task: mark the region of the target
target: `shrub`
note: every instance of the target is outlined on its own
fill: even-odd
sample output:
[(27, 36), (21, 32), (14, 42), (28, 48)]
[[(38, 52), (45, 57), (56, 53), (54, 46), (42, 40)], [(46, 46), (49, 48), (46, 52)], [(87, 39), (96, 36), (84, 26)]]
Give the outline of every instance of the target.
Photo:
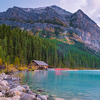
[(2, 65), (2, 59), (0, 57), (0, 65)]
[(4, 72), (7, 73), (12, 73), (18, 71), (14, 66), (13, 64), (9, 64), (8, 67), (7, 65), (5, 70), (4, 68)]
[(16, 67), (17, 69), (20, 64), (19, 58), (17, 57), (16, 56), (14, 64)]
[(18, 70), (21, 71), (28, 70), (28, 68), (26, 67), (19, 67)]
[(33, 67), (29, 68), (29, 71), (34, 71), (35, 69), (36, 68)]

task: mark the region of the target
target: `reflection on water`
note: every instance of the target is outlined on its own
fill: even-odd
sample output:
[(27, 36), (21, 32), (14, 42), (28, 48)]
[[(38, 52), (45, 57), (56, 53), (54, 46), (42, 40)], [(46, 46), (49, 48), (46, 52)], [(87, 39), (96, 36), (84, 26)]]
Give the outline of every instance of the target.
[(26, 84), (27, 83), (34, 92), (38, 92), (35, 90), (40, 89), (44, 89), (45, 91), (45, 93), (43, 92), (42, 94), (49, 94), (51, 96), (63, 98), (66, 100), (100, 100), (100, 71), (36, 71), (32, 72), (27, 72), (19, 73), (18, 75), (22, 78), (21, 82), (22, 84)]

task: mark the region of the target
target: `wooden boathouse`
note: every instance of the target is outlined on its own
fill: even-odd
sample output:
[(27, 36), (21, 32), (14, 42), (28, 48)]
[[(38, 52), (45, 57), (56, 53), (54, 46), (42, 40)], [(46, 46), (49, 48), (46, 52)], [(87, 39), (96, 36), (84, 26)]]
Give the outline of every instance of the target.
[(32, 63), (32, 67), (33, 65), (35, 69), (47, 69), (48, 68), (48, 64), (47, 64), (43, 61), (33, 60)]

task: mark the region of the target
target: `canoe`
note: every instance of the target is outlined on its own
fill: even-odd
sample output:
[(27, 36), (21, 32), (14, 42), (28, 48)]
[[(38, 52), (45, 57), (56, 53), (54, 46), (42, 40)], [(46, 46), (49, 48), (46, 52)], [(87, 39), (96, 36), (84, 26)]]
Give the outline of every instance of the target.
[(67, 68), (56, 68), (54, 70), (60, 71), (67, 70), (71, 70)]

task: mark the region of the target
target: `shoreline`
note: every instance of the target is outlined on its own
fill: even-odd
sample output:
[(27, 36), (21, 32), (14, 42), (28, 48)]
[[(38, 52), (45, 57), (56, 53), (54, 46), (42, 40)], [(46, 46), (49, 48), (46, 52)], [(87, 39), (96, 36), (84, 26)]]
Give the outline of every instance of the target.
[[(17, 75), (19, 72), (22, 73), (22, 72), (26, 72), (27, 71), (18, 71), (16, 72), (11, 75), (10, 75), (3, 73), (0, 74), (0, 100), (51, 100), (49, 96), (45, 94), (41, 95), (43, 94), (39, 94), (37, 93), (32, 91), (29, 87), (29, 85), (26, 85), (26, 82), (25, 85), (22, 85), (20, 82), (21, 78)], [(100, 70), (76, 70), (79, 71), (100, 71)], [(65, 100), (61, 98), (56, 98), (58, 97), (51, 99), (53, 100)], [(43, 92), (41, 88), (40, 90), (37, 91)], [(57, 71), (59, 70), (55, 70), (53, 71)], [(69, 70), (72, 71), (74, 70)], [(38, 71), (37, 69), (36, 71)], [(75, 69), (74, 71), (76, 71)]]
[(47, 95), (43, 95), (37, 94), (32, 92), (28, 85), (22, 85), (18, 82), (22, 79), (18, 76), (16, 77), (13, 75), (8, 75), (4, 73), (0, 74), (0, 92), (1, 90), (0, 95), (0, 100), (48, 100), (49, 98), (49, 96)]
[(48, 68), (47, 72), (48, 71), (100, 71), (100, 69), (73, 69), (61, 68)]
[[(20, 72), (15, 72), (17, 73), (12, 73), (14, 74), (10, 75), (3, 73), (0, 74), (0, 100), (51, 100), (48, 95), (42, 95), (35, 93), (33, 93), (31, 89), (30, 89), (28, 85), (21, 85), (20, 82), (21, 78), (19, 76), (15, 77), (14, 75)], [(51, 99), (54, 100), (65, 100), (61, 98), (53, 98), (55, 99)], [(40, 91), (42, 91), (41, 89)]]

